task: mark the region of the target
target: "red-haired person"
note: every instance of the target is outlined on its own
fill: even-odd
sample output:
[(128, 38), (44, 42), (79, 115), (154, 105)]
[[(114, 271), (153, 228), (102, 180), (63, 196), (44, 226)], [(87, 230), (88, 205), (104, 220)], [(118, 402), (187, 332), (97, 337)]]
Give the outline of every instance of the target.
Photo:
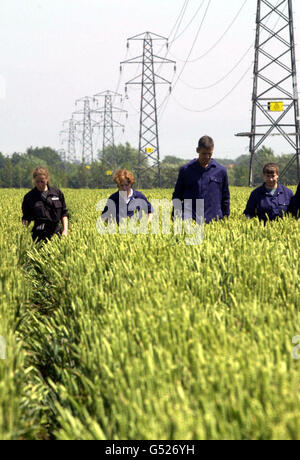
[(125, 169), (119, 169), (114, 175), (114, 180), (118, 187), (118, 191), (110, 196), (108, 200), (105, 208), (102, 213), (102, 219), (105, 221), (112, 220), (116, 220), (119, 225), (120, 220), (128, 217), (131, 218), (138, 212), (140, 219), (143, 213), (148, 216), (148, 221), (150, 221), (154, 210), (144, 194), (132, 188), (135, 183), (135, 179), (132, 173)]
[(278, 218), (282, 218), (286, 212), (290, 211), (290, 205), (293, 195), (292, 191), (278, 182), (279, 176), (279, 168), (277, 164), (273, 163), (268, 163), (263, 167), (264, 184), (253, 191), (250, 196), (244, 213), (248, 219), (256, 217), (265, 222), (268, 220), (272, 221)]
[[(34, 241), (44, 241), (51, 238), (55, 234), (66, 236), (68, 235), (68, 214), (63, 193), (57, 188), (50, 186), (49, 180), (50, 180), (48, 169), (41, 167), (36, 167), (33, 172), (33, 180), (34, 188), (24, 196), (22, 207), (23, 214), (22, 221), (24, 225), (28, 226), (30, 222), (34, 222), (32, 233), (32, 237)], [(63, 228), (60, 227), (60, 221)]]

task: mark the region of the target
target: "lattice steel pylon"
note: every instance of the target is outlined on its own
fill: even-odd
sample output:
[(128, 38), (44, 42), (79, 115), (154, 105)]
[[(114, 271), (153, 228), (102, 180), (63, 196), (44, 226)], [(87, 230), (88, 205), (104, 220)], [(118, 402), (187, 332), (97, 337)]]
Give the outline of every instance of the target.
[[(67, 147), (66, 160), (70, 162), (75, 162), (76, 160), (76, 144), (75, 139), (76, 141), (75, 130), (75, 121), (73, 117), (72, 118), (63, 122), (63, 127), (66, 129), (62, 129), (61, 134), (68, 136), (63, 141), (63, 142), (67, 142)], [(67, 125), (67, 128), (64, 127)]]
[(77, 100), (75, 104), (83, 103), (83, 111), (76, 111), (72, 114), (77, 115), (82, 115), (82, 119), (77, 121), (76, 122), (76, 126), (82, 126), (82, 163), (87, 164), (92, 163), (94, 159), (93, 156), (93, 132), (91, 116), (91, 105), (94, 101), (94, 99), (87, 96)]
[(59, 154), (62, 161), (63, 162), (65, 163), (67, 160), (67, 154), (64, 148), (62, 148), (58, 150), (58, 154)]
[(121, 64), (142, 64), (142, 73), (138, 76), (126, 83), (126, 93), (127, 91), (127, 85), (141, 85), (140, 121), (139, 140), (139, 157), (137, 171), (137, 183), (139, 184), (142, 176), (144, 172), (151, 168), (157, 169), (157, 185), (161, 187), (160, 151), (159, 144), (156, 85), (159, 84), (169, 84), (171, 89), (171, 83), (167, 80), (160, 76), (155, 71), (155, 64), (176, 64), (174, 61), (154, 55), (153, 48), (153, 41), (165, 41), (168, 45), (168, 39), (159, 35), (147, 32), (128, 39), (128, 47), (130, 41), (139, 40), (143, 41), (143, 55), (121, 62)]
[[(254, 73), (254, 79), (252, 103), (252, 117), (250, 137), (250, 162), (249, 185), (254, 186), (253, 170), (256, 152), (269, 136), (278, 135), (284, 138), (295, 153), (280, 175), (281, 179), (296, 161), (298, 180), (300, 180), (300, 129), (299, 106), (297, 83), (296, 60), (292, 0), (258, 0), (257, 7)], [(268, 24), (274, 19), (275, 21), (274, 31)]]
[(122, 103), (122, 95), (108, 90), (103, 92), (102, 92), (95, 95), (94, 98), (96, 100), (99, 98), (104, 98), (104, 106), (96, 109), (91, 112), (101, 114), (101, 121), (94, 126), (98, 127), (103, 128), (103, 132), (102, 153), (104, 154), (106, 147), (111, 145), (114, 149), (115, 145), (114, 130), (116, 128), (120, 128), (124, 129), (124, 125), (123, 125), (114, 119), (114, 114), (117, 113), (121, 114), (123, 113), (127, 113), (127, 111), (113, 106), (115, 97), (120, 97)]

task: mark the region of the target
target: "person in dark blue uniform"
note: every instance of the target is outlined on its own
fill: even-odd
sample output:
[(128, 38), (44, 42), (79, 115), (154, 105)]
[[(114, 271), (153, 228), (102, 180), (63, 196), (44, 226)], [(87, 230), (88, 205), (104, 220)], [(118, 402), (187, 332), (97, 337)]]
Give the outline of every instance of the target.
[(139, 214), (139, 218), (141, 218), (143, 213), (148, 216), (148, 222), (152, 221), (153, 209), (151, 203), (149, 202), (144, 194), (132, 188), (135, 182), (135, 178), (131, 172), (125, 169), (119, 169), (114, 175), (114, 180), (120, 190), (113, 194), (109, 197), (106, 205), (102, 213), (102, 220), (107, 221), (116, 220), (119, 225), (121, 220), (128, 217), (131, 218), (137, 213)]
[[(30, 192), (26, 194), (23, 200), (22, 207), (23, 216), (22, 219), (23, 224), (27, 226), (33, 221), (34, 225), (32, 231), (32, 237), (35, 242), (50, 240), (54, 234), (68, 236), (68, 213), (63, 193), (57, 188), (50, 186), (49, 179), (49, 173), (47, 169), (42, 167), (37, 167), (33, 172), (33, 180), (35, 187)], [(59, 227), (61, 221), (63, 228)]]
[(256, 217), (265, 222), (269, 219), (271, 221), (283, 217), (285, 213), (289, 211), (291, 200), (293, 196), (293, 192), (286, 187), (278, 183), (279, 173), (279, 168), (277, 164), (273, 163), (268, 163), (263, 167), (264, 184), (253, 191), (250, 196), (244, 213), (248, 219)]
[[(204, 219), (206, 223), (216, 220), (220, 220), (230, 215), (230, 196), (227, 172), (226, 168), (216, 162), (212, 157), (214, 149), (214, 142), (212, 138), (208, 136), (203, 136), (199, 141), (197, 151), (199, 158), (191, 161), (180, 168), (178, 177), (172, 199), (182, 203), (182, 215), (183, 219), (191, 218), (198, 222), (199, 220), (199, 213), (197, 209), (197, 200), (204, 199)], [(190, 205), (186, 206), (189, 200), (191, 204), (191, 210), (187, 212)]]
[(300, 185), (299, 183), (295, 196), (292, 198), (289, 210), (292, 214), (292, 215), (298, 219), (300, 218)]

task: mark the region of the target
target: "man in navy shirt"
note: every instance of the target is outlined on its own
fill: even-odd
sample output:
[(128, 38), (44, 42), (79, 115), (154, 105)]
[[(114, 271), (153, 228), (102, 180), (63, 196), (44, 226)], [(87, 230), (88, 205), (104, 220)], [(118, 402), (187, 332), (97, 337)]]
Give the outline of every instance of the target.
[[(212, 138), (208, 136), (203, 136), (199, 141), (197, 151), (199, 158), (193, 160), (180, 168), (178, 178), (173, 195), (173, 200), (180, 200), (183, 205), (183, 211), (182, 215), (184, 219), (192, 217), (193, 220), (199, 222), (199, 214), (197, 210), (197, 200), (204, 199), (204, 219), (207, 224), (213, 220), (219, 220), (230, 216), (230, 196), (227, 172), (226, 168), (216, 162), (212, 157), (214, 149), (214, 142)], [(190, 201), (192, 207), (190, 213), (185, 211), (190, 207), (184, 205)]]

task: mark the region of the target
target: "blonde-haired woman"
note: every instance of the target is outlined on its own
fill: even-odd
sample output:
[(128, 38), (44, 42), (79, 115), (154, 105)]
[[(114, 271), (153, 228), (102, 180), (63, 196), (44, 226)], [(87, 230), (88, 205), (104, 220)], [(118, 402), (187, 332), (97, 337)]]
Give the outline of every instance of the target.
[[(54, 234), (68, 236), (68, 214), (63, 193), (57, 188), (51, 186), (49, 182), (49, 173), (47, 169), (43, 167), (38, 167), (33, 170), (33, 181), (34, 187), (30, 192), (26, 194), (23, 200), (22, 209), (23, 214), (22, 221), (24, 225), (28, 226), (30, 222), (34, 222), (32, 233), (32, 237), (34, 241), (44, 241), (50, 239)], [(60, 227), (60, 221), (63, 228)]]
[(148, 221), (151, 221), (153, 210), (152, 206), (143, 193), (133, 189), (133, 186), (135, 182), (135, 178), (131, 172), (125, 169), (119, 169), (114, 175), (114, 180), (118, 187), (119, 191), (111, 195), (108, 200), (107, 204), (102, 214), (102, 217), (104, 221), (115, 219), (119, 225), (121, 219), (129, 217), (129, 218), (133, 217), (136, 212), (138, 212), (141, 218), (143, 212), (148, 215)]

